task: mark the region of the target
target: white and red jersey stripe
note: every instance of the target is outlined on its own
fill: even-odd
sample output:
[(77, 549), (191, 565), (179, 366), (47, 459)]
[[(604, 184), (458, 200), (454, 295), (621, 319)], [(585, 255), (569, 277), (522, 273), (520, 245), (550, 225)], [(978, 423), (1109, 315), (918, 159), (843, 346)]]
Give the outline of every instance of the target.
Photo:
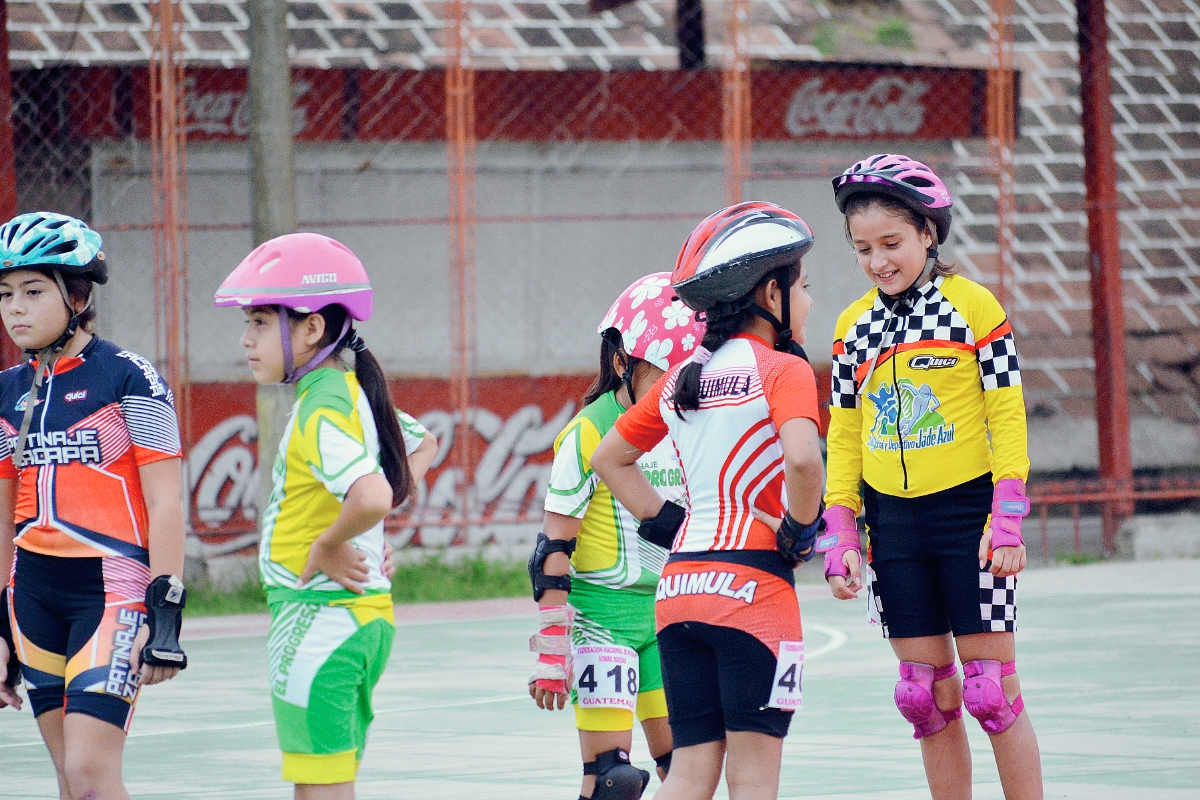
[(782, 424), (794, 418), (807, 418), (818, 424), (817, 392), (813, 371), (804, 359), (776, 351), (758, 337), (740, 333), (716, 351), (701, 372), (699, 409), (679, 416), (671, 399), (682, 364), (666, 374), (648, 395), (615, 423), (619, 433), (639, 450), (648, 451), (669, 434), (679, 456), (691, 511), (672, 548), (672, 552), (775, 550), (775, 533), (751, 515), (754, 508), (780, 518), (786, 509), (783, 448), (777, 432)]

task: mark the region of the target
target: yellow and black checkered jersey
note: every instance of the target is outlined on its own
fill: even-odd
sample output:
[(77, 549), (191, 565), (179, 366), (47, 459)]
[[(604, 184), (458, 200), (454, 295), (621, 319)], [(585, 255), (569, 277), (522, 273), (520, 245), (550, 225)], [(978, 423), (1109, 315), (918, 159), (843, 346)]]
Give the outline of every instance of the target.
[(1028, 477), (1026, 421), (1018, 360), (1011, 328), (1002, 307), (987, 289), (961, 276), (938, 276), (921, 288), (910, 314), (897, 316), (883, 302), (874, 288), (840, 315), (835, 331), (831, 393), (826, 504), (860, 509), (860, 480), (883, 494), (915, 498), (944, 490), (991, 472), (994, 480)]
[[(572, 579), (595, 585), (650, 594), (654, 592), (666, 561), (667, 550), (638, 537), (638, 522), (615, 498), (591, 468), (590, 459), (600, 441), (624, 411), (613, 392), (608, 392), (581, 410), (556, 438), (555, 455), (544, 510), (582, 520), (571, 562)], [(687, 506), (686, 493), (679, 461), (670, 437), (666, 437), (652, 450), (643, 454), (637, 462), (651, 484), (664, 499)]]

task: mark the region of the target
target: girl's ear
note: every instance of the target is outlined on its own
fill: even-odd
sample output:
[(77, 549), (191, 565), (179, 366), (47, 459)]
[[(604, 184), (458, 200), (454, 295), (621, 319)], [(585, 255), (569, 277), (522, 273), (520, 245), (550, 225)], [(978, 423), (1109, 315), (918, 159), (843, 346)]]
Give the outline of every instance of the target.
[(307, 316), (303, 323), (303, 328), (304, 332), (303, 336), (306, 346), (315, 347), (321, 340), (325, 332), (325, 319), (320, 313), (312, 313)]

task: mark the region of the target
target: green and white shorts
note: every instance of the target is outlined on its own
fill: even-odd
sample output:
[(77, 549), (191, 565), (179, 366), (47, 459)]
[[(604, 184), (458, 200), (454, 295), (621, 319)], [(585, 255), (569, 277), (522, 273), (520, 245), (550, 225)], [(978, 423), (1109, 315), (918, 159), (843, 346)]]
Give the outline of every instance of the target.
[(655, 625), (655, 594), (601, 587), (575, 579), (569, 601), (576, 611), (572, 636), (574, 672), (571, 699), (575, 707), (577, 729), (594, 731), (623, 731), (632, 729), (635, 716), (641, 720), (668, 716)]
[(390, 595), (378, 595), (334, 605), (287, 601), (274, 602), (270, 605), (272, 617), (268, 641), (268, 670), (278, 738), (283, 754), (282, 779), (299, 784), (334, 784), (354, 781), (363, 755), (368, 727), (373, 718), (371, 696), (388, 660), (396, 632)]

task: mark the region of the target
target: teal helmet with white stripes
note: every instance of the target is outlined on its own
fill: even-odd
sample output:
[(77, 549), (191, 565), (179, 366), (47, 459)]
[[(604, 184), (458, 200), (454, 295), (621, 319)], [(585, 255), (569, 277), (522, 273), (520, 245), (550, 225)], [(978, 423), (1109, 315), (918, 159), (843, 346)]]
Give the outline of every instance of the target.
[(70, 216), (51, 212), (33, 212), (18, 215), (0, 227), (0, 273), (18, 269), (54, 270), (64, 274), (82, 276), (98, 284), (107, 283), (108, 273), (100, 235), (81, 220)]

